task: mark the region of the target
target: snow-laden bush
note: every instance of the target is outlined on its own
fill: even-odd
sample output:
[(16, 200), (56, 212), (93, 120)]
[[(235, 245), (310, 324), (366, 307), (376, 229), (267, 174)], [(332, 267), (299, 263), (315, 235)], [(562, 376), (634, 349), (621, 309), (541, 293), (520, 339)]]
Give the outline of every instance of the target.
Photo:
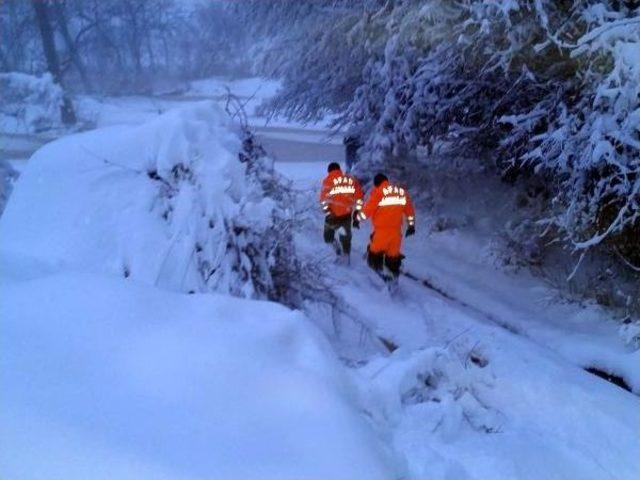
[(60, 86), (54, 83), (52, 76), (48, 73), (38, 77), (16, 72), (0, 73), (0, 89), (2, 101), (0, 103), (0, 131), (7, 133), (36, 133), (46, 130), (62, 127), (61, 112), (61, 107), (63, 103), (63, 91)]
[(13, 187), (13, 183), (18, 176), (18, 172), (12, 167), (10, 163), (5, 160), (0, 160), (0, 215), (1, 215), (10, 196)]
[(619, 330), (619, 334), (625, 343), (627, 345), (635, 350), (640, 349), (640, 321), (633, 322), (629, 319), (628, 323), (624, 323)]
[(485, 405), (481, 400), (483, 391), (492, 389), (492, 374), (484, 370), (488, 363), (481, 352), (471, 349), (464, 352), (458, 352), (441, 348), (427, 348), (416, 352), (408, 352), (401, 349), (386, 358), (378, 358), (359, 369), (357, 373), (369, 379), (371, 383), (367, 385), (370, 397), (368, 401), (377, 403), (376, 407), (371, 409), (373, 414), (381, 414), (380, 422), (396, 423), (402, 420), (403, 410), (413, 405), (426, 404), (440, 404), (432, 419), (434, 423), (432, 433), (439, 428), (447, 429), (460, 427), (465, 421), (472, 430), (487, 433), (500, 432), (506, 420), (500, 412)]
[(244, 297), (277, 299), (287, 303), (292, 303), (289, 280), (296, 262), (292, 244), (286, 187), (274, 172), (272, 163), (253, 142), (249, 134), (234, 126), (228, 116), (212, 103), (204, 102), (196, 106), (170, 112), (140, 127), (114, 127), (66, 137), (43, 147), (33, 155), (0, 223), (0, 252), (4, 260), (10, 262), (21, 258), (32, 260), (36, 270), (61, 268), (110, 273), (173, 290), (187, 292), (221, 291)]
[(374, 159), (401, 155), (426, 145), (468, 157), (490, 158), (501, 171), (514, 173), (533, 166), (536, 173), (547, 176), (549, 185), (555, 192), (555, 214), (551, 220), (579, 250), (590, 247), (604, 240), (638, 228), (640, 187), (640, 18), (635, 11), (614, 4), (579, 2), (573, 8), (558, 2), (520, 0), (508, 2), (463, 2), (453, 5), (446, 2), (398, 2), (387, 21), (389, 38), (382, 56), (370, 59), (350, 110), (350, 119), (364, 131), (370, 131), (367, 146)]
[[(548, 92), (546, 100), (546, 108), (535, 107), (513, 120), (513, 126), (529, 143), (521, 152), (520, 162), (533, 164), (540, 172), (547, 172), (559, 178), (556, 199), (561, 211), (552, 221), (567, 233), (573, 244), (579, 249), (588, 248), (609, 239), (636, 259), (640, 259), (640, 251), (632, 245), (626, 245), (625, 236), (640, 234), (640, 15), (602, 3), (588, 6), (579, 11), (578, 23), (586, 32), (573, 45), (551, 36), (549, 48), (559, 48), (579, 64), (574, 75), (560, 90), (562, 94)], [(549, 50), (539, 47), (543, 53)]]

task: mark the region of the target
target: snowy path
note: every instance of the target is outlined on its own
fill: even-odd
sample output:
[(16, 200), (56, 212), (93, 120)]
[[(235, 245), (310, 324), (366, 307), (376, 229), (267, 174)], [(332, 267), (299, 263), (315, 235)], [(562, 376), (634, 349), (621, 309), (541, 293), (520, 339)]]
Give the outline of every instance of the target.
[[(596, 308), (558, 302), (549, 288), (526, 274), (510, 274), (499, 270), (478, 254), (482, 242), (463, 232), (428, 234), (424, 230), (406, 242), (407, 270), (414, 279), (402, 277), (400, 294), (392, 298), (369, 272), (362, 257), (368, 237), (368, 225), (355, 233), (351, 267), (333, 264), (333, 255), (321, 240), (321, 216), (317, 214), (317, 223), (300, 234), (299, 248), (311, 259), (324, 261), (334, 292), (349, 305), (351, 318), (320, 308), (315, 318), (347, 365), (354, 365), (353, 374), (361, 386), (364, 409), (398, 452), (400, 475), (412, 478), (632, 479), (640, 473), (640, 462), (635, 455), (639, 449), (640, 398), (583, 370), (591, 365), (622, 375), (637, 392), (640, 386), (639, 355), (628, 351), (617, 333), (617, 324)], [(276, 151), (277, 168), (294, 180), (295, 187), (308, 192), (308, 209), (315, 209), (316, 184), (323, 175), (326, 162), (290, 161), (290, 155)]]
[(579, 305), (567, 302), (561, 302), (553, 290), (525, 272), (521, 272), (517, 275), (506, 273), (495, 268), (478, 258), (478, 241), (465, 234), (446, 234), (435, 235), (422, 245), (418, 246), (414, 243), (408, 245), (408, 254), (422, 259), (411, 267), (418, 276), (425, 276), (455, 298), (463, 298), (466, 303), (489, 314), (499, 323), (539, 344), (550, 348), (575, 365), (586, 368), (594, 367), (624, 378), (626, 382), (636, 393), (640, 393), (640, 355), (632, 352), (618, 335), (619, 323), (610, 318), (610, 313), (594, 305)]

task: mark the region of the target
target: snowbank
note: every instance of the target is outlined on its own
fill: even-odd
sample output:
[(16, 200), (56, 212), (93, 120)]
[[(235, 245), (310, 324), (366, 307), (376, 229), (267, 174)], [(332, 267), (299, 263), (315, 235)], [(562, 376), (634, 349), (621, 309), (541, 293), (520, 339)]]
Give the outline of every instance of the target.
[(46, 130), (62, 127), (61, 114), (60, 108), (63, 102), (63, 92), (60, 86), (54, 83), (52, 76), (48, 74), (39, 77), (17, 72), (0, 73), (0, 92), (2, 92), (2, 101), (0, 105), (0, 132), (14, 134), (21, 134), (36, 133)]
[(174, 294), (126, 280), (82, 274), (64, 274), (28, 281), (2, 283), (0, 355), (0, 470), (4, 478), (21, 479), (65, 478), (69, 480), (132, 479), (391, 479), (375, 439), (353, 406), (350, 389), (327, 343), (304, 317), (275, 304), (215, 295)]
[(268, 158), (232, 125), (227, 116), (213, 104), (207, 102), (170, 112), (140, 127), (119, 126), (66, 137), (39, 149), (30, 160), (0, 221), (0, 392), (0, 472), (8, 478), (41, 480), (47, 478), (84, 479), (384, 479), (392, 477), (385, 452), (356, 406), (356, 395), (324, 338), (303, 316), (276, 304), (211, 293), (215, 291), (246, 297), (268, 296), (272, 268), (279, 268), (286, 212), (281, 205), (286, 200)]
[[(279, 250), (283, 243), (273, 241), (281, 229), (277, 219), (285, 215), (273, 199), (265, 198), (261, 177), (249, 174), (250, 166), (238, 160), (244, 146), (227, 115), (212, 103), (202, 102), (184, 109), (174, 110), (138, 127), (124, 126), (107, 128), (65, 137), (45, 146), (34, 154), (16, 187), (0, 224), (0, 261), (8, 264), (20, 258), (24, 268), (11, 270), (29, 278), (47, 272), (67, 270), (112, 274), (177, 291), (222, 291), (245, 297), (268, 296), (272, 288), (271, 270), (278, 262)], [(268, 163), (261, 175), (270, 175)]]

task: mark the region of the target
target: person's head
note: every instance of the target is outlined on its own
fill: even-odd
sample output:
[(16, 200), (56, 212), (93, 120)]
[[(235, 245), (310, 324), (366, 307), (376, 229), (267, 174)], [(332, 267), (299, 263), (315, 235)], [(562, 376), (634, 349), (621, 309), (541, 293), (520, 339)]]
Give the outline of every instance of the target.
[(387, 176), (382, 173), (377, 173), (374, 178), (374, 183), (375, 187), (376, 187), (380, 186), (383, 182), (388, 181), (388, 180)]
[(341, 168), (339, 164), (335, 162), (331, 162), (328, 166), (327, 171), (329, 173), (333, 171), (340, 171), (341, 169)]

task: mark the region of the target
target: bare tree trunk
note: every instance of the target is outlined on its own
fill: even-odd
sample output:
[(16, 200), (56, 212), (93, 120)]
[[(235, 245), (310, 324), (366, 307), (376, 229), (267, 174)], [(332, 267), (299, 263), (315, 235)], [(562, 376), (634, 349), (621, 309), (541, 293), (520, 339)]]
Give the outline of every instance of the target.
[(63, 2), (59, 0), (53, 3), (54, 11), (56, 17), (56, 21), (66, 45), (73, 63), (80, 76), (83, 85), (86, 91), (91, 91), (92, 87), (87, 75), (86, 70), (78, 54), (75, 42), (73, 40), (68, 29), (67, 21)]
[[(49, 72), (52, 74), (55, 82), (62, 86), (62, 82), (60, 66), (58, 56), (55, 47), (53, 31), (49, 17), (48, 7), (48, 3), (42, 0), (32, 0), (32, 5), (35, 12), (41, 36), (42, 43)], [(66, 124), (74, 124), (76, 121), (76, 116), (71, 101), (65, 93), (61, 111), (62, 121)]]

